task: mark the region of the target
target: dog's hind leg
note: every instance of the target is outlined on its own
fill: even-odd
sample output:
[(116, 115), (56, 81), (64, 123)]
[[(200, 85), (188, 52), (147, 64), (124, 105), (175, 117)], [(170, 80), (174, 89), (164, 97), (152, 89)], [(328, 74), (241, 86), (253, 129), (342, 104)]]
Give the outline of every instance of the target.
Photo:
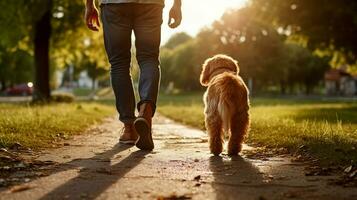
[(231, 120), (230, 129), (230, 136), (228, 144), (228, 155), (232, 155), (230, 156), (236, 155), (241, 151), (244, 138), (248, 131), (249, 125), (249, 116), (248, 112), (243, 112), (245, 113), (238, 113), (234, 115), (233, 116)]
[(215, 155), (219, 155), (222, 152), (223, 148), (223, 138), (222, 121), (218, 113), (213, 113), (211, 114), (206, 116), (205, 122), (207, 130), (209, 137), (209, 144), (211, 153)]

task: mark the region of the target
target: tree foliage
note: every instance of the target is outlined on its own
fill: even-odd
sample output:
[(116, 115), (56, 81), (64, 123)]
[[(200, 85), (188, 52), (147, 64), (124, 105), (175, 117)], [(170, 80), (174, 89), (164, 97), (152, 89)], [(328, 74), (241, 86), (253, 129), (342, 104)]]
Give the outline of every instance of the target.
[(178, 33), (170, 37), (170, 38), (166, 43), (164, 46), (164, 48), (172, 49), (178, 46), (179, 45), (184, 43), (187, 42), (187, 41), (192, 39), (192, 37), (188, 35), (188, 34), (184, 32), (179, 32), (181, 33)]
[(293, 36), (299, 36), (305, 40), (308, 48), (312, 50), (318, 49), (329, 50), (332, 54), (335, 50), (342, 53), (333, 55), (339, 55), (341, 62), (345, 62), (351, 64), (356, 64), (357, 58), (357, 45), (356, 47), (357, 39), (356, 35), (357, 31), (357, 2), (354, 0), (298, 0), (252, 0), (252, 7), (259, 12), (258, 18), (266, 21), (287, 32)]
[(19, 49), (17, 49), (13, 51), (2, 49), (0, 55), (0, 78), (1, 86), (0, 90), (4, 90), (7, 86), (10, 86), (21, 83), (33, 81), (33, 70), (30, 64), (34, 61), (31, 55), (26, 51)]
[[(52, 71), (56, 68), (63, 68), (70, 64), (79, 67), (79, 62), (84, 59), (88, 59), (97, 66), (106, 67), (104, 49), (102, 42), (102, 33), (92, 33), (87, 30), (83, 21), (83, 16), (84, 8), (82, 0), (75, 0), (71, 1), (63, 0), (18, 0), (14, 1), (0, 2), (0, 6), (4, 9), (0, 14), (0, 26), (5, 27), (0, 33), (0, 48), (5, 49), (6, 54), (11, 55), (15, 50), (20, 49), (28, 52), (28, 54), (34, 56), (33, 63), (26, 63), (28, 71), (35, 69), (35, 90), (39, 91), (39, 98), (49, 98), (50, 65)], [(4, 61), (0, 60), (3, 71), (10, 66)], [(49, 15), (50, 27), (45, 27), (46, 15)]]
[(206, 58), (218, 53), (223, 53), (229, 55), (238, 60), (241, 70), (240, 75), (247, 81), (249, 79), (253, 80), (255, 90), (267, 90), (273, 86), (279, 88), (281, 93), (286, 93), (288, 88), (291, 93), (298, 90), (307, 93), (311, 93), (314, 87), (318, 85), (322, 78), (324, 73), (328, 67), (328, 59), (322, 58), (315, 55), (311, 50), (307, 49), (300, 45), (287, 42), (288, 36), (280, 31), (272, 24), (258, 17), (260, 13), (253, 7), (247, 7), (237, 10), (231, 10), (225, 13), (220, 20), (215, 21), (210, 28), (203, 29), (196, 37), (178, 45), (174, 48), (171, 47), (172, 40), (176, 40), (177, 35), (168, 41), (170, 48), (164, 48), (162, 53), (163, 85), (174, 82), (176, 87), (186, 90), (194, 90), (200, 88), (198, 84), (198, 79), (201, 69), (201, 65)]

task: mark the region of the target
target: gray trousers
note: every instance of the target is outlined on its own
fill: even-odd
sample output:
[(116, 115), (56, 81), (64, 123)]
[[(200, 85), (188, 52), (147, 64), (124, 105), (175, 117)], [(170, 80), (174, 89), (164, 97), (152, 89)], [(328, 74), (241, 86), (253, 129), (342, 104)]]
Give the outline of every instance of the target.
[(132, 123), (135, 119), (135, 99), (130, 71), (131, 61), (131, 36), (133, 31), (135, 35), (136, 56), (140, 68), (139, 89), (140, 100), (137, 105), (138, 109), (142, 103), (151, 103), (155, 112), (157, 98), (160, 79), (159, 56), (159, 52), (161, 33), (162, 15), (163, 5), (154, 4), (118, 3), (120, 4), (101, 4), (101, 15), (103, 26), (105, 47), (111, 67), (111, 81), (116, 100), (116, 107), (119, 113), (119, 120), (125, 123)]

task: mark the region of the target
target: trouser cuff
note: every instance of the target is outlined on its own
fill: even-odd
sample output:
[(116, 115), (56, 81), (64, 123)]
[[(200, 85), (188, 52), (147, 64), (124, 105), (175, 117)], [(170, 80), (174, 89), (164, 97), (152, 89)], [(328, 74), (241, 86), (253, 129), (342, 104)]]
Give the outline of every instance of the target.
[(125, 117), (120, 117), (119, 115), (119, 120), (125, 124), (133, 124), (136, 118), (135, 117), (131, 118)]
[(151, 100), (143, 100), (139, 101), (139, 103), (137, 104), (137, 108), (140, 113), (140, 107), (143, 103), (147, 103), (151, 104), (152, 108), (152, 118), (154, 116), (156, 109), (156, 104), (152, 102), (154, 101)]

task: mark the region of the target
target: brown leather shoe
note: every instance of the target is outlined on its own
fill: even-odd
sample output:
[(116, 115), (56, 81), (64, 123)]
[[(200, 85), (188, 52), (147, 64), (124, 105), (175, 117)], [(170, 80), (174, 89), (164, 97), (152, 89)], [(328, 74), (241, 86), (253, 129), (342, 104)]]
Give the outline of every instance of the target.
[(124, 126), (122, 130), (122, 133), (119, 139), (119, 143), (124, 144), (134, 145), (138, 139), (138, 137), (139, 137), (134, 128), (133, 124), (124, 124)]
[(140, 106), (139, 111), (139, 115), (135, 121), (134, 122), (134, 126), (136, 131), (140, 137), (136, 144), (137, 147), (142, 150), (150, 150), (154, 149), (154, 144), (152, 138), (152, 118), (153, 112), (152, 105), (149, 103), (144, 103)]

